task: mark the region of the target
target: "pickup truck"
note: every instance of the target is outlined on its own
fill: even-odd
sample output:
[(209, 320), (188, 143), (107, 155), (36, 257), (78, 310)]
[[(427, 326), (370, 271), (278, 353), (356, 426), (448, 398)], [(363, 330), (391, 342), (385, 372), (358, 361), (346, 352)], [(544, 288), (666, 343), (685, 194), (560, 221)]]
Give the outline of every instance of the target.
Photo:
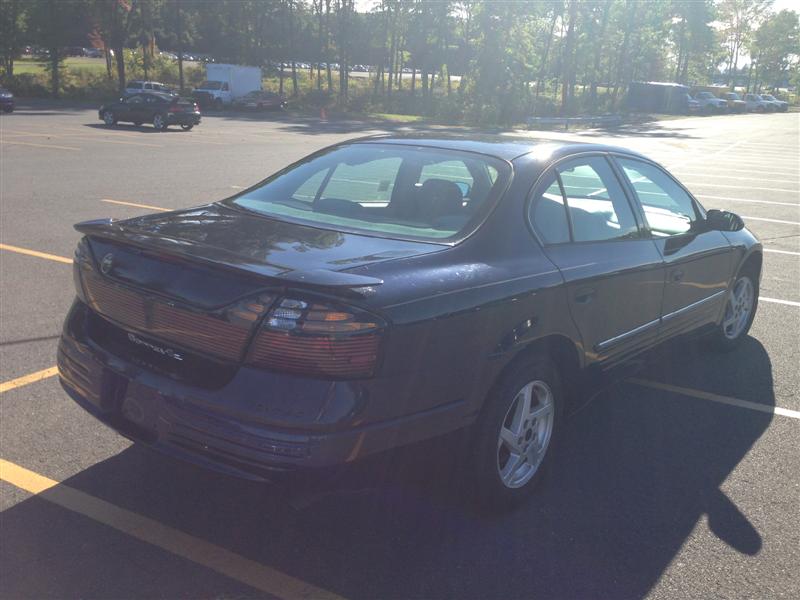
[(708, 114), (713, 113), (721, 113), (726, 111), (728, 107), (727, 101), (716, 97), (711, 92), (705, 91), (700, 91), (693, 97), (699, 104), (701, 112)]

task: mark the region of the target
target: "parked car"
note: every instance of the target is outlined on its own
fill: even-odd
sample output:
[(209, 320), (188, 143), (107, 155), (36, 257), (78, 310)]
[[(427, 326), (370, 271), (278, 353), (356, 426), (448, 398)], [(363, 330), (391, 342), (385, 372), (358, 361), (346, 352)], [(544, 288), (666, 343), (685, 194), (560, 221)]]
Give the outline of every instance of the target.
[(100, 119), (104, 121), (106, 125), (113, 126), (120, 122), (129, 122), (138, 126), (146, 122), (151, 123), (157, 130), (166, 130), (169, 125), (178, 125), (184, 130), (190, 130), (201, 122), (201, 114), (198, 106), (193, 100), (172, 95), (154, 92), (136, 94), (123, 98), (116, 102), (101, 106), (98, 113)]
[(766, 101), (772, 103), (775, 107), (776, 111), (781, 112), (787, 112), (789, 107), (789, 103), (778, 99), (773, 96), (769, 94), (761, 94), (761, 98)]
[(746, 103), (746, 107), (749, 112), (757, 112), (762, 113), (775, 111), (776, 107), (772, 104), (763, 99), (760, 95), (754, 94), (746, 94), (744, 98)]
[(689, 93), (685, 94), (686, 110), (687, 114), (696, 114), (700, 112), (700, 103), (692, 97)]
[(695, 94), (694, 99), (699, 103), (700, 111), (707, 114), (714, 113), (721, 113), (726, 111), (728, 107), (727, 101), (717, 97), (709, 91), (700, 91)]
[(285, 96), (273, 92), (256, 90), (249, 93), (233, 101), (233, 105), (239, 108), (259, 110), (276, 109), (287, 108), (287, 101)]
[(67, 317), (57, 353), (61, 383), (72, 398), (92, 414), (125, 436), (168, 454), (224, 473), (268, 481), (288, 471), (340, 465), (380, 452), (464, 428), (470, 444), (463, 459), (482, 501), (507, 505), (522, 501), (540, 480), (564, 426), (563, 419), (586, 373), (620, 364), (670, 338), (690, 332), (707, 335), (712, 346), (729, 351), (745, 340), (757, 308), (763, 248), (735, 214), (704, 208), (669, 172), (640, 154), (601, 144), (420, 137), (370, 137), (321, 150), (230, 198), (200, 207), (122, 220), (96, 220), (75, 225), (82, 235), (74, 260), (77, 297)]
[(6, 89), (0, 87), (0, 109), (5, 113), (12, 113), (15, 107), (15, 103), (13, 93)]
[(169, 94), (174, 94), (174, 90), (170, 87), (160, 82), (150, 81), (133, 80), (126, 83), (125, 94), (128, 95), (137, 94), (143, 92), (157, 92)]
[(747, 105), (745, 101), (741, 99), (738, 93), (734, 92), (727, 92), (722, 94), (721, 98), (726, 101), (729, 112), (734, 112), (739, 113), (747, 111)]

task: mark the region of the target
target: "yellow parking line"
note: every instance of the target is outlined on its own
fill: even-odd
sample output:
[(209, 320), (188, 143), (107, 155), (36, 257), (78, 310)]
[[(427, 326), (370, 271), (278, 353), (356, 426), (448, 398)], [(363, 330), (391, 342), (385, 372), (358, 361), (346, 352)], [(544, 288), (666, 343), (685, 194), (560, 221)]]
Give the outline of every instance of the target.
[(160, 211), (164, 212), (172, 210), (172, 209), (150, 205), (136, 203), (124, 201), (120, 201), (111, 199), (100, 199), (101, 202), (109, 203), (146, 209), (151, 210)]
[(65, 257), (27, 249), (6, 244), (0, 243), (0, 250), (5, 250), (21, 254), (50, 260), (68, 264), (72, 264), (72, 259)]
[(82, 149), (75, 147), (63, 146), (51, 144), (41, 144), (26, 142), (17, 141), (13, 141), (2, 139), (0, 143), (5, 144), (11, 144), (28, 146), (44, 148), (49, 148), (61, 150), (74, 151), (79, 151)]
[(265, 593), (281, 598), (300, 598), (335, 599), (339, 596), (218, 546), (86, 493), (38, 474), (6, 460), (0, 458), (0, 479), (61, 507), (89, 518), (135, 538), (194, 562)]
[(58, 367), (51, 367), (14, 379), (1, 383), (0, 384), (0, 394), (10, 390), (52, 377), (58, 373)]

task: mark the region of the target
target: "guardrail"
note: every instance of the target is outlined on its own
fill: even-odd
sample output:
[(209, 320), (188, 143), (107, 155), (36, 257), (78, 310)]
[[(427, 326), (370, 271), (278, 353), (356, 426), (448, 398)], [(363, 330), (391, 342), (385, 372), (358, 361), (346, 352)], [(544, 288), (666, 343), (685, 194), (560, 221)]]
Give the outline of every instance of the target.
[(563, 126), (566, 131), (570, 125), (609, 126), (616, 126), (622, 124), (623, 120), (620, 115), (602, 115), (599, 116), (561, 117), (530, 117), (525, 121), (529, 129), (537, 127), (548, 127)]

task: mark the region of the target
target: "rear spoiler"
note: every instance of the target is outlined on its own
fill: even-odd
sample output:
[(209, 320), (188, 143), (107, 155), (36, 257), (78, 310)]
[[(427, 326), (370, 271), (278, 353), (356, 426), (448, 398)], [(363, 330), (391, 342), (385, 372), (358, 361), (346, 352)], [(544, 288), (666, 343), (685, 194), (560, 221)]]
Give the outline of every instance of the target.
[(245, 272), (286, 283), (325, 288), (354, 289), (382, 285), (384, 281), (378, 278), (339, 271), (324, 269), (315, 269), (302, 271), (289, 269), (267, 263), (246, 263), (239, 260), (210, 260), (202, 256), (188, 252), (184, 241), (161, 235), (151, 235), (133, 231), (128, 231), (115, 219), (97, 219), (74, 224), (75, 230), (83, 234), (120, 242), (142, 249), (182, 258), (212, 266), (217, 266), (240, 272)]

